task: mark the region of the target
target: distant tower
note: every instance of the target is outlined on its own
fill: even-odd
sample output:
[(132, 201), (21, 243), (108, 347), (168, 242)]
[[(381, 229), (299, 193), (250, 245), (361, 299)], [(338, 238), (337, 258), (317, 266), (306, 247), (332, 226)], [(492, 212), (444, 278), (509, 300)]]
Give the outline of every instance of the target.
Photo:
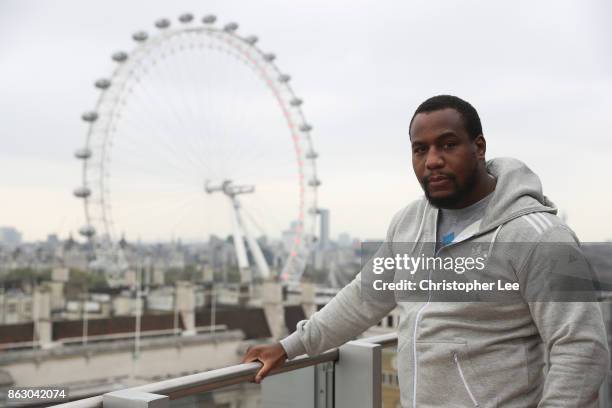
[(347, 233), (340, 233), (338, 236), (337, 242), (340, 247), (349, 247), (351, 244), (351, 238), (349, 234)]
[(2, 226), (0, 229), (0, 245), (5, 245), (9, 247), (15, 247), (21, 244), (22, 239), (22, 235), (18, 230), (13, 227), (9, 226)]
[(320, 235), (319, 248), (324, 249), (329, 247), (330, 238), (330, 229), (329, 225), (330, 221), (330, 215), (328, 209), (319, 209), (318, 211), (320, 219)]

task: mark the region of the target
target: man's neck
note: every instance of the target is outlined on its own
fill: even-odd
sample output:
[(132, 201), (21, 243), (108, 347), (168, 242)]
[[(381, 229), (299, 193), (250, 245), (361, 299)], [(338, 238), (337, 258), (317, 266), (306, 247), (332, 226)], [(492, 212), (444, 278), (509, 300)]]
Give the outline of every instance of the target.
[(495, 190), (496, 184), (496, 178), (483, 169), (478, 179), (470, 193), (464, 197), (464, 199), (459, 202), (455, 205), (451, 207), (448, 207), (448, 209), (460, 209), (465, 208), (481, 200), (487, 196)]

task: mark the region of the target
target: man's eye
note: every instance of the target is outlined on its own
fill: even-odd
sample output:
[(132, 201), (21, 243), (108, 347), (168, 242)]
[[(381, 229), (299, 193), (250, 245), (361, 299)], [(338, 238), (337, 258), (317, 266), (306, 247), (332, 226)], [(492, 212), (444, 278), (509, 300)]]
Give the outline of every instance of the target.
[(424, 146), (421, 146), (413, 148), (413, 153), (417, 154), (421, 154), (425, 152), (425, 150), (426, 150)]
[(448, 142), (450, 143), (445, 143), (443, 146), (444, 149), (446, 150), (451, 149), (457, 146), (458, 145), (454, 142)]

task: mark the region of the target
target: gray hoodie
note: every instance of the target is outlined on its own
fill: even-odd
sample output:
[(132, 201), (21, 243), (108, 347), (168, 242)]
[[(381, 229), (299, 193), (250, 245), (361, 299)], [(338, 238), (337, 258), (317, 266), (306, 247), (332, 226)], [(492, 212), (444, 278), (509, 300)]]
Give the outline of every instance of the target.
[[(487, 171), (497, 178), (496, 189), (481, 221), (449, 248), (444, 248), (435, 255), (442, 256), (444, 251), (469, 251), (467, 244), (477, 242), (486, 243), (490, 255), (497, 260), (491, 268), (506, 281), (521, 283), (521, 301), (512, 302), (454, 301), (437, 301), (431, 296), (410, 301), (384, 302), (364, 301), (363, 286), (366, 276), (364, 269), (323, 308), (309, 319), (298, 323), (296, 332), (280, 341), (290, 358), (306, 353), (314, 355), (347, 342), (377, 323), (396, 306), (401, 310), (398, 331), (397, 363), (402, 407), (596, 407), (599, 390), (608, 368), (609, 354), (601, 311), (597, 302), (564, 302), (529, 299), (524, 291), (533, 274), (554, 257), (548, 243), (567, 242), (579, 249), (579, 243), (573, 232), (555, 215), (557, 211), (542, 193), (541, 180), (526, 166), (516, 159), (498, 158), (487, 162)], [(427, 253), (429, 243), (435, 243), (438, 211), (423, 198), (410, 204), (395, 215), (388, 230), (386, 243), (411, 243), (414, 254)], [(519, 253), (510, 255), (505, 251), (493, 251), (506, 243), (527, 243)]]

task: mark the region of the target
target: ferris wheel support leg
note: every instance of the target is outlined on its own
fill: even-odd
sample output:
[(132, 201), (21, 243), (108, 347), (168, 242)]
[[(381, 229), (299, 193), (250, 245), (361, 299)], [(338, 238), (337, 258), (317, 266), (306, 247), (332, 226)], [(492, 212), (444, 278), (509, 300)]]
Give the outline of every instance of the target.
[(233, 233), (234, 246), (238, 262), (238, 266), (241, 274), (241, 281), (244, 283), (250, 283), (252, 279), (245, 247), (242, 237), (241, 228), (242, 226), (238, 211), (239, 205), (234, 198), (232, 201)]
[(257, 242), (250, 233), (245, 224), (240, 214), (239, 210), (236, 210), (236, 214), (244, 232), (250, 250), (253, 255), (256, 264), (260, 274), (264, 280), (270, 279), (270, 271), (269, 267)]

